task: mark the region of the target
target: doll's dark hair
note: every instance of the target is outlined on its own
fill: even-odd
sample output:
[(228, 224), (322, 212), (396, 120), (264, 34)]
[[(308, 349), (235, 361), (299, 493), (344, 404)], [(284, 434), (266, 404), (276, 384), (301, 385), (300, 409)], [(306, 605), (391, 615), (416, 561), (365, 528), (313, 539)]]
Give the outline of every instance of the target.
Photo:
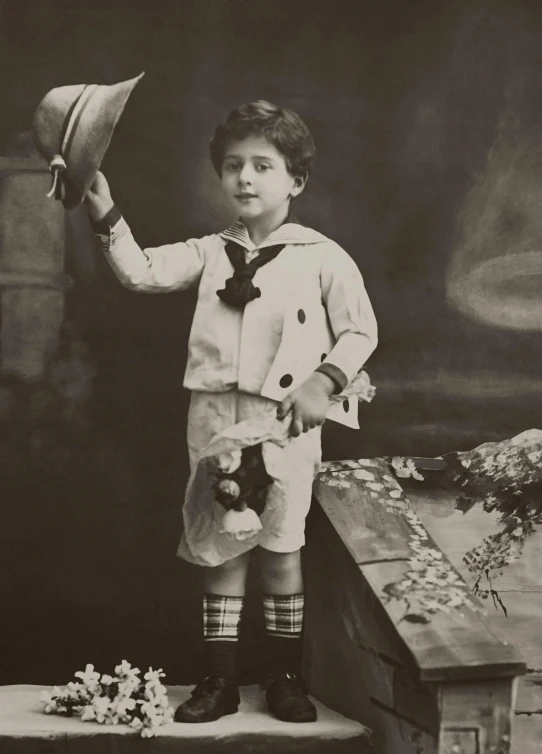
[(283, 155), (289, 172), (294, 177), (306, 177), (310, 172), (316, 151), (310, 131), (299, 115), (292, 110), (280, 107), (264, 100), (259, 100), (238, 107), (231, 112), (224, 123), (218, 125), (210, 144), (210, 154), (212, 163), (217, 174), (221, 175), (223, 159), (228, 145), (233, 141), (239, 141), (252, 136), (264, 136)]

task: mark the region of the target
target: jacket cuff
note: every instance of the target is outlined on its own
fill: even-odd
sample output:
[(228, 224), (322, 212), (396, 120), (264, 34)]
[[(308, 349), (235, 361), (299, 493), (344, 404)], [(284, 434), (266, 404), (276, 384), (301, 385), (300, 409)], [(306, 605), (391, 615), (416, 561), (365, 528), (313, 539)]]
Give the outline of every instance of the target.
[(336, 366), (330, 363), (322, 363), (314, 371), (322, 373), (329, 377), (334, 382), (335, 388), (332, 394), (339, 394), (345, 389), (348, 384), (348, 378), (342, 370)]
[(95, 234), (104, 235), (109, 235), (113, 227), (118, 223), (122, 216), (119, 208), (115, 205), (114, 205), (105, 216), (98, 221), (96, 221), (89, 217), (90, 223)]

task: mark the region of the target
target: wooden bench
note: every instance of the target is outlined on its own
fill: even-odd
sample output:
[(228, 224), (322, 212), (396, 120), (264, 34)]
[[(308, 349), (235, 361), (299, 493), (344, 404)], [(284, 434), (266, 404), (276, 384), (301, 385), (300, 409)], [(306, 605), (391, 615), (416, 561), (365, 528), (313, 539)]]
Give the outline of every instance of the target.
[[(305, 557), (307, 607), (305, 637), (305, 673), (314, 694), (330, 707), (371, 727), (375, 752), (383, 754), (509, 754), (517, 678), (525, 672), (525, 664), (517, 649), (493, 635), (480, 602), (469, 593), (468, 587), (423, 528), (384, 459), (334, 462), (326, 465), (316, 481), (314, 491), (317, 502), (310, 513)], [(389, 585), (400, 584), (416, 564), (416, 552), (437, 559), (464, 597), (461, 603), (430, 615), (405, 614), (405, 603)], [(426, 597), (431, 605), (431, 583)]]

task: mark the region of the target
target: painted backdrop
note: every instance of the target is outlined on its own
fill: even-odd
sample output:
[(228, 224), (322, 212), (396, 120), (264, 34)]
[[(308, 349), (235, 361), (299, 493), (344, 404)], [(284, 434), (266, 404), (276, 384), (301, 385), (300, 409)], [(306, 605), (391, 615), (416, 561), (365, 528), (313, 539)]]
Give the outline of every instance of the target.
[[(103, 166), (117, 201), (142, 246), (211, 233), (231, 221), (206, 154), (214, 125), (235, 105), (262, 97), (301, 111), (315, 137), (319, 158), (297, 211), (301, 220), (342, 243), (362, 269), (380, 324), (380, 346), (367, 366), (379, 396), (361, 411), (361, 432), (328, 426), (323, 447), (327, 458), (396, 454), (435, 455), (541, 425), (542, 151), (542, 8), (525, 0), (435, 2), (320, 0), (184, 0), (180, 2), (65, 2), (61, 0), (0, 1), (0, 156), (34, 160), (26, 135), (37, 103), (51, 87), (73, 83), (112, 83), (146, 73), (127, 104)], [(3, 358), (0, 380), (0, 542), (2, 625), (0, 683), (63, 682), (88, 661), (103, 669), (125, 657), (136, 663), (164, 667), (171, 682), (193, 681), (200, 671), (198, 571), (173, 558), (180, 530), (180, 500), (187, 473), (184, 421), (188, 398), (181, 386), (194, 294), (140, 295), (123, 290), (93, 246), (84, 212), (58, 218), (58, 208), (14, 190), (0, 170), (1, 209), (0, 276)], [(25, 344), (33, 327), (49, 325), (46, 309), (37, 308), (32, 325), (20, 318), (21, 306), (10, 306), (19, 240), (26, 238), (25, 274), (61, 244), (63, 273), (73, 281), (63, 294), (62, 319), (41, 374), (26, 380), (7, 360), (7, 343)], [(242, 657), (247, 678), (257, 670), (261, 617), (256, 601), (250, 605)]]

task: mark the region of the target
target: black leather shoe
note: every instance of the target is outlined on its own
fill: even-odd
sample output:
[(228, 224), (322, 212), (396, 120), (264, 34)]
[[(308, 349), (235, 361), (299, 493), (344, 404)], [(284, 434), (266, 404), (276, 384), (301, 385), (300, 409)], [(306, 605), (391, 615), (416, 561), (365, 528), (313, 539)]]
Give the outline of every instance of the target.
[(234, 682), (221, 676), (209, 676), (195, 686), (191, 694), (191, 698), (176, 709), (174, 716), (176, 722), (193, 723), (212, 722), (223, 716), (237, 712), (240, 700), (238, 687)]
[(316, 708), (307, 695), (307, 689), (303, 680), (298, 676), (288, 673), (269, 677), (263, 685), (266, 693), (266, 698), (270, 711), (279, 719), (286, 722), (314, 722), (317, 718)]

